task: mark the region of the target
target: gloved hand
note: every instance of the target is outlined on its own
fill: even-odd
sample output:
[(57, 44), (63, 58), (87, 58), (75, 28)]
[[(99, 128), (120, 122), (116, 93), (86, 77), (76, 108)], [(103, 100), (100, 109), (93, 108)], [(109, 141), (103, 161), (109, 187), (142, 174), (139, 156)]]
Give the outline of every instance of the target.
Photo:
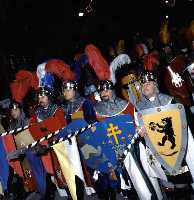
[(7, 159), (9, 160), (20, 159), (24, 158), (26, 149), (24, 148), (16, 150), (13, 152), (11, 152), (7, 154)]
[(50, 148), (46, 145), (37, 144), (36, 146), (32, 148), (34, 153), (38, 155), (39, 156), (43, 155), (47, 153), (49, 149)]

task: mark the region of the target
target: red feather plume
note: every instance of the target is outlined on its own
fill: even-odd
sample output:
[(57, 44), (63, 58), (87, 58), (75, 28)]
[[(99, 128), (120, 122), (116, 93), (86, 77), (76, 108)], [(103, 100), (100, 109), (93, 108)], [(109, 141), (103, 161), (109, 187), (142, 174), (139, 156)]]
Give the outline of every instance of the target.
[(159, 64), (159, 59), (157, 54), (153, 52), (154, 53), (151, 53), (147, 55), (144, 56), (144, 66), (145, 70), (152, 71), (153, 71), (155, 67)]
[(46, 71), (54, 74), (58, 77), (64, 80), (75, 80), (75, 75), (72, 70), (71, 72), (70, 66), (65, 63), (64, 62), (64, 61), (57, 59), (51, 59), (53, 60), (49, 60), (46, 65), (45, 68)]
[(16, 75), (16, 80), (15, 80), (10, 84), (10, 88), (12, 96), (13, 99), (18, 102), (21, 103), (23, 99), (26, 95), (28, 91), (32, 88), (37, 89), (38, 87), (38, 79), (35, 73), (25, 70), (20, 70)]
[(102, 55), (99, 49), (92, 44), (90, 44), (86, 46), (85, 51), (86, 56), (87, 54), (88, 60), (90, 65), (94, 70), (100, 81), (101, 80), (109, 80), (110, 78), (110, 69), (108, 63)]

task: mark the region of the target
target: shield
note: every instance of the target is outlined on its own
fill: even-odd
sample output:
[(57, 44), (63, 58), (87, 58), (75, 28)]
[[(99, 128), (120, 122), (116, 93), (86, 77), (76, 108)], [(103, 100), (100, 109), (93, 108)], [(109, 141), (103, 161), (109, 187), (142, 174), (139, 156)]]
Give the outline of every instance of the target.
[(158, 160), (171, 175), (178, 173), (180, 168), (186, 151), (187, 143), (187, 124), (185, 112), (183, 104), (169, 104), (169, 105), (158, 107), (153, 108), (144, 110), (138, 113), (138, 116), (140, 120), (140, 125), (144, 125), (147, 133), (145, 137), (146, 142), (148, 146), (151, 150), (154, 155)]
[(105, 120), (96, 124), (96, 125), (79, 136), (78, 141), (79, 146), (84, 159), (87, 165), (91, 168), (102, 172), (107, 173), (110, 166), (117, 167), (120, 159), (121, 159), (126, 148), (130, 143), (135, 133), (135, 129), (133, 119), (130, 115), (126, 114), (127, 115), (120, 115), (105, 119)]
[(64, 127), (65, 125), (65, 119), (63, 115), (60, 115), (60, 117), (54, 116), (52, 116), (40, 122), (35, 123), (30, 126), (29, 129), (34, 140), (38, 140), (45, 136), (58, 130)]
[(30, 129), (27, 129), (23, 131), (18, 133), (15, 137), (15, 141), (17, 148), (18, 149), (23, 148), (23, 147), (28, 145), (34, 142), (35, 141), (31, 135), (30, 131), (28, 130)]

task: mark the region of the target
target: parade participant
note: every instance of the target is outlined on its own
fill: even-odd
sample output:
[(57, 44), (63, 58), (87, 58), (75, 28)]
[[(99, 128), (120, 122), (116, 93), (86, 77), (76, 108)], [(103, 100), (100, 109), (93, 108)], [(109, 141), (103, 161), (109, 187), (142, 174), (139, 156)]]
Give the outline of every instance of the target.
[(108, 63), (107, 62), (104, 58), (99, 49), (92, 44), (89, 44), (85, 46), (84, 50), (85, 50), (79, 58), (80, 59), (76, 59), (76, 61), (73, 65), (73, 71), (74, 71), (76, 75), (76, 79), (79, 83), (79, 88), (81, 93), (85, 96), (91, 99), (92, 102), (99, 101), (100, 99), (96, 86), (97, 82), (97, 69), (100, 73), (100, 71), (98, 70), (105, 69), (107, 70), (102, 70), (101, 73), (102, 76), (106, 76), (107, 72), (109, 69)]
[[(115, 95), (113, 83), (109, 80), (101, 80), (98, 85), (98, 90), (100, 94), (101, 100), (101, 101), (96, 103), (95, 108), (97, 119), (98, 121), (102, 121), (110, 117), (125, 114), (129, 114), (133, 117), (134, 109), (133, 105), (129, 102), (120, 98)], [(103, 198), (107, 199), (105, 198), (115, 199), (117, 191), (120, 187), (120, 179), (119, 174), (117, 170), (113, 172), (115, 173), (110, 173), (113, 175), (109, 175), (106, 179), (106, 176), (100, 176), (99, 182), (96, 183), (98, 183), (98, 187), (102, 189), (100, 197), (103, 199)], [(104, 187), (103, 186), (103, 182), (105, 182), (106, 183)], [(136, 191), (137, 190), (139, 188), (135, 187)], [(125, 193), (128, 194), (128, 192)], [(126, 181), (127, 182), (130, 180)]]
[[(24, 126), (28, 125), (29, 121), (25, 115), (25, 114), (22, 108), (21, 104), (14, 101), (12, 101), (9, 106), (10, 113), (10, 117), (8, 131), (14, 130)], [(14, 186), (9, 192), (10, 194), (8, 195), (13, 195), (13, 196), (15, 199), (20, 198), (22, 197), (17, 195), (25, 195), (24, 186), (23, 184), (23, 187), (20, 188), (21, 191), (15, 190)], [(21, 178), (12, 171), (13, 180), (14, 180), (21, 184), (22, 183)], [(14, 136), (13, 139), (14, 141)], [(12, 180), (11, 182), (13, 182)]]
[[(61, 108), (65, 114), (64, 116), (67, 123), (71, 125), (77, 119), (82, 119), (86, 121), (86, 122), (90, 124), (94, 122), (95, 120), (95, 112), (91, 110), (93, 109), (91, 102), (87, 99), (81, 97), (78, 91), (78, 84), (76, 80), (75, 79), (77, 78), (76, 74), (72, 71), (68, 65), (60, 63), (60, 62), (56, 60), (52, 60), (47, 63), (47, 67), (50, 68), (55, 65), (55, 66), (59, 68), (63, 65), (63, 70), (67, 73), (63, 74), (62, 91), (63, 100), (61, 104)], [(84, 163), (82, 164), (79, 157), (79, 153), (76, 155), (72, 155), (77, 161), (75, 165), (77, 170), (80, 173), (76, 175), (81, 179), (81, 181), (78, 188), (77, 186), (79, 196), (83, 195), (84, 189), (83, 190), (84, 187), (83, 182), (84, 184), (86, 180), (86, 185), (90, 185), (87, 182), (88, 178), (83, 176), (87, 174), (87, 172), (83, 173), (82, 165), (84, 166)], [(74, 152), (77, 151), (77, 146), (73, 146), (75, 147), (72, 147)], [(72, 196), (72, 186), (68, 185), (70, 191)], [(89, 192), (88, 187), (86, 187), (86, 192), (88, 193)], [(69, 149), (69, 155), (71, 155), (71, 151)], [(77, 129), (76, 128), (75, 123), (73, 128)], [(75, 145), (77, 145), (76, 141), (75, 140)], [(82, 127), (77, 127), (79, 129)], [(93, 190), (92, 194), (95, 191)]]
[[(77, 118), (82, 118), (84, 119), (90, 124), (94, 123), (96, 121), (95, 112), (91, 103), (88, 99), (84, 99), (86, 98), (80, 96), (77, 90), (78, 90), (78, 83), (75, 81), (67, 81), (63, 83), (62, 87), (63, 95), (65, 100), (63, 104), (62, 105), (62, 109), (63, 107), (65, 114), (66, 112), (66, 117), (69, 123), (74, 119), (76, 119), (76, 114), (77, 116)], [(83, 112), (82, 116), (80, 115), (81, 113), (79, 112)]]
[(126, 54), (121, 54), (115, 58), (111, 63), (110, 65), (111, 77), (113, 84), (115, 84), (115, 90), (119, 97), (121, 97), (126, 100), (131, 102), (134, 105), (140, 100), (141, 96), (140, 96), (138, 79), (138, 75), (136, 69), (136, 65), (135, 63), (131, 63), (131, 61), (128, 55)]
[[(146, 72), (141, 76), (142, 88), (142, 98), (141, 100), (136, 106), (137, 111), (141, 111), (146, 109), (158, 107), (163, 106), (170, 104), (171, 104), (176, 101), (174, 101), (173, 97), (160, 93), (157, 86), (156, 79), (156, 78), (152, 72)], [(146, 146), (145, 147), (141, 141), (139, 144), (140, 153), (140, 157), (142, 165), (157, 193), (158, 198), (161, 197), (161, 193), (160, 195), (159, 192), (158, 178), (162, 180), (163, 183), (166, 183), (167, 179), (165, 174), (161, 165), (155, 158), (150, 149)], [(180, 174), (185, 172), (184, 170), (178, 175), (170, 178), (168, 177), (170, 181), (172, 181), (177, 187), (180, 182), (183, 183), (192, 182), (191, 177), (193, 178), (193, 165), (191, 155), (192, 146), (193, 142), (193, 137), (191, 133), (190, 129), (188, 129), (188, 147), (185, 158), (191, 174), (190, 178), (185, 180), (185, 177), (188, 177), (188, 173), (186, 170), (186, 176), (183, 175), (182, 181), (179, 182), (179, 180), (175, 178), (180, 176)], [(141, 136), (144, 137), (146, 133), (146, 130), (144, 126), (139, 127), (139, 122), (138, 115), (135, 114), (136, 118), (135, 116), (138, 131)], [(172, 143), (171, 149), (175, 148), (175, 143), (169, 138), (164, 137), (161, 142), (157, 143), (159, 144), (157, 145), (164, 146), (166, 140), (170, 140)], [(188, 124), (190, 124), (189, 119), (191, 116), (187, 110), (187, 108), (185, 108)], [(146, 157), (150, 158), (152, 160), (150, 161)], [(153, 162), (154, 163), (153, 165), (149, 164)]]
[[(97, 92), (93, 86), (95, 86), (94, 83), (96, 79), (92, 80), (94, 76), (94, 72), (92, 72), (92, 68), (88, 62), (87, 63), (83, 62), (86, 63), (81, 66), (80, 65), (82, 74), (80, 75), (75, 76), (73, 71), (68, 73), (71, 73), (72, 75), (69, 74), (69, 77), (75, 77), (70, 79), (67, 78), (63, 83), (62, 86), (62, 92), (64, 99), (64, 100), (61, 105), (64, 110), (68, 125), (69, 124), (73, 123), (80, 119), (85, 120), (88, 124), (92, 124), (97, 121), (96, 120), (96, 116), (95, 112), (93, 108), (92, 100), (96, 101), (96, 99), (92, 97), (95, 92)], [(92, 179), (86, 166), (85, 162), (82, 158), (81, 154), (81, 159), (82, 169), (84, 173), (84, 180), (86, 184), (85, 188), (88, 195), (90, 195), (95, 192), (94, 191), (93, 186)], [(85, 91), (85, 93), (87, 97), (84, 97), (80, 95), (80, 90), (81, 92), (84, 87)], [(100, 57), (98, 50), (96, 50), (96, 47), (92, 46), (92, 48), (93, 48), (97, 51), (95, 55)], [(78, 146), (80, 149), (81, 145), (79, 139), (79, 135), (78, 137)], [(86, 58), (90, 61), (91, 57), (89, 54)], [(88, 77), (86, 76), (88, 75), (92, 75), (92, 77)], [(74, 78), (77, 76), (78, 80)], [(95, 61), (97, 63), (101, 61)], [(77, 167), (79, 164), (78, 162)], [(85, 47), (88, 48), (88, 46)], [(81, 189), (81, 184), (80, 187)]]
[[(33, 124), (40, 123), (45, 123), (45, 120), (49, 120), (49, 118), (52, 119), (52, 117), (58, 121), (56, 123), (62, 124), (63, 126), (65, 125), (64, 114), (63, 110), (53, 103), (52, 97), (53, 93), (52, 88), (51, 88), (44, 86), (45, 87), (40, 87), (38, 93), (38, 106), (36, 110), (35, 111), (35, 115), (32, 117), (30, 122), (32, 126), (31, 130), (33, 138), (39, 138), (43, 137), (45, 133), (43, 129), (42, 134), (41, 131), (36, 132), (36, 129), (33, 129)], [(48, 174), (48, 177), (50, 176), (54, 176), (55, 178), (56, 184), (58, 184), (59, 180), (58, 176), (57, 175), (57, 171), (61, 169), (60, 168), (54, 153), (52, 151), (48, 152), (47, 153), (47, 149), (44, 150), (44, 145), (47, 145), (48, 143), (46, 140), (39, 145), (40, 147), (39, 152), (41, 152), (41, 157), (45, 168)], [(55, 187), (51, 181), (51, 179), (47, 177), (47, 195), (50, 199), (55, 198)], [(64, 185), (63, 179), (62, 181), (59, 182), (63, 185)], [(46, 132), (48, 131), (49, 134), (49, 126)], [(38, 135), (39, 132), (42, 135)], [(48, 126), (49, 123), (47, 123), (47, 127)], [(52, 126), (52, 124), (49, 125)], [(55, 126), (54, 123), (53, 126)]]
[[(97, 88), (101, 98), (101, 101), (100, 101), (95, 104), (95, 108), (97, 119), (98, 121), (102, 121), (112, 117), (114, 116), (118, 116), (124, 114), (128, 114), (133, 117), (134, 109), (133, 105), (128, 101), (122, 99), (115, 95), (114, 86), (113, 81), (115, 83), (117, 82), (117, 78), (116, 74), (118, 69), (123, 66), (126, 66), (125, 63), (130, 63), (130, 58), (125, 54), (120, 54), (119, 56), (115, 58), (111, 64), (110, 69), (110, 76), (107, 72), (106, 76), (106, 80), (103, 76), (102, 78), (97, 72), (97, 74), (100, 80)], [(120, 189), (120, 181), (125, 182), (129, 182), (129, 180), (128, 180), (122, 181), (123, 179), (123, 178), (120, 179), (120, 176), (123, 177), (117, 170), (113, 170), (113, 167), (111, 172), (115, 171), (113, 172), (115, 173), (108, 174), (108, 178), (106, 175), (99, 175), (99, 179), (100, 180), (96, 181), (97, 191), (98, 187), (101, 192), (101, 193), (99, 197), (103, 199), (109, 198), (111, 199), (115, 199), (116, 197), (117, 190)], [(134, 179), (138, 178), (132, 173), (134, 172), (130, 171), (130, 178), (135, 177), (137, 178), (132, 178), (132, 182), (134, 183), (138, 182)], [(139, 187), (138, 184), (134, 184), (136, 191), (140, 194), (141, 192)], [(140, 174), (139, 179), (145, 182), (143, 179), (141, 175)], [(129, 191), (127, 191), (126, 194), (129, 194)], [(147, 193), (144, 190), (144, 195)], [(113, 82), (111, 81), (110, 81), (112, 78)], [(118, 155), (119, 157), (119, 151), (118, 153), (117, 151)], [(139, 195), (139, 196), (143, 196), (143, 195)], [(136, 163), (135, 166), (137, 167)], [(128, 189), (130, 188), (129, 186)]]
[(110, 117), (116, 115), (120, 113), (130, 113), (133, 117), (134, 108), (131, 103), (124, 100), (116, 96), (113, 90), (113, 83), (109, 80), (102, 80), (98, 85), (98, 90), (100, 93), (100, 94), (102, 101), (97, 103), (96, 102), (95, 109), (97, 114), (98, 120), (101, 116), (104, 117), (108, 116)]
[[(39, 86), (38, 90), (37, 95), (38, 104), (33, 115), (30, 120), (30, 130), (34, 139), (37, 140), (47, 135), (56, 131), (61, 128), (62, 128), (66, 125), (66, 121), (64, 117), (64, 112), (54, 101), (54, 96), (55, 90), (54, 86), (55, 82), (54, 75), (52, 74), (56, 74), (58, 78), (62, 78), (63, 76), (61, 67), (65, 65), (63, 61), (59, 60), (49, 60), (48, 62), (38, 65), (37, 70), (37, 75), (39, 82)], [(52, 138), (48, 141), (43, 141), (39, 146), (38, 150), (41, 156), (42, 161), (48, 177), (47, 180), (47, 191), (48, 189), (47, 196), (50, 198), (54, 198), (56, 189), (60, 192), (58, 188), (62, 188), (67, 187), (63, 176), (60, 175), (61, 169), (56, 156), (52, 149), (47, 150), (46, 146), (48, 145), (48, 142), (54, 140)], [(52, 72), (46, 72), (50, 70)]]
[(160, 61), (161, 65), (159, 71), (158, 81), (159, 87), (161, 91), (168, 94), (172, 96), (179, 102), (183, 104), (184, 106), (191, 107), (194, 103), (192, 96), (192, 84), (190, 79), (189, 74), (184, 73), (184, 72), (186, 68), (186, 59), (185, 55), (176, 48), (175, 47), (176, 43), (169, 30), (169, 24), (168, 20), (165, 20), (162, 25), (161, 27), (160, 34), (160, 44), (161, 48), (160, 57)]
[[(14, 151), (21, 149), (26, 142), (32, 142), (34, 141), (27, 128), (25, 130), (20, 132), (13, 135), (8, 135), (4, 137), (4, 143), (7, 153), (9, 153), (8, 157), (10, 166), (13, 168), (15, 175), (11, 181), (16, 180), (22, 179), (26, 193), (34, 194), (38, 199), (42, 197), (36, 191), (40, 189), (37, 185), (38, 185), (40, 177), (37, 177), (32, 166), (29, 165), (29, 163), (26, 152), (24, 152), (21, 157), (19, 150), (15, 155)], [(16, 75), (16, 80), (11, 83), (10, 85), (12, 97), (13, 100), (9, 106), (10, 116), (10, 122), (8, 126), (8, 130), (17, 132), (17, 128), (21, 130), (25, 127), (29, 125), (29, 120), (26, 116), (22, 107), (23, 100), (29, 90), (33, 87), (35, 87), (35, 82), (36, 84), (34, 73), (24, 70), (20, 70)], [(18, 195), (27, 195), (16, 190), (13, 196), (17, 198)], [(35, 161), (33, 164), (37, 166), (41, 169), (41, 164), (39, 159), (37, 159), (39, 163)]]
[(143, 70), (144, 68), (144, 58), (147, 54), (148, 56), (149, 51), (145, 41), (145, 38), (139, 33), (137, 33), (134, 37), (134, 41), (133, 48), (131, 54), (132, 60), (135, 64), (136, 68), (136, 71), (138, 75), (138, 77)]
[(14, 101), (9, 105), (10, 115), (11, 119), (10, 120), (8, 129), (9, 131), (12, 130), (17, 129), (21, 127), (24, 127), (29, 124), (29, 121), (24, 112), (22, 108), (22, 105), (19, 103)]

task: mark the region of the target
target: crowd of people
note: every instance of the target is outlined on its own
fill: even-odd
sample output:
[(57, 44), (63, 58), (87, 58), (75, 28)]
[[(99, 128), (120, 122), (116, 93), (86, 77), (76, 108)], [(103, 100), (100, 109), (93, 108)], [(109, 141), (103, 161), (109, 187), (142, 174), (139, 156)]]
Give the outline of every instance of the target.
[[(76, 53), (70, 66), (60, 59), (51, 59), (39, 64), (34, 72), (23, 69), (16, 73), (16, 79), (10, 83), (10, 90), (12, 95), (5, 114), (2, 110), (1, 123), (1, 135), (0, 146), (1, 150), (0, 167), (1, 199), (17, 200), (28, 199), (55, 199), (56, 190), (62, 196), (72, 199), (84, 199), (84, 191), (89, 195), (96, 194), (99, 199), (116, 199), (117, 193), (121, 193), (124, 198), (133, 199), (131, 191), (135, 191), (136, 198), (143, 199), (169, 199), (168, 194), (177, 190), (188, 191), (184, 195), (187, 200), (193, 191), (194, 176), (193, 141), (193, 128), (194, 103), (193, 94), (194, 54), (194, 20), (184, 34), (174, 35), (168, 30), (168, 22), (164, 23), (156, 41), (160, 41), (160, 45), (155, 46), (154, 38), (148, 38), (136, 33), (134, 45), (130, 52), (126, 51), (126, 44), (125, 40), (120, 40), (107, 48), (106, 56), (98, 48), (92, 44), (85, 45), (82, 50)], [(96, 128), (95, 124), (112, 117), (126, 114), (133, 118), (134, 126), (138, 135), (124, 158), (118, 158), (120, 165), (116, 168), (109, 163), (108, 172), (102, 172), (87, 165), (86, 159), (91, 155), (84, 147), (78, 135), (74, 141), (68, 138), (69, 143), (76, 148), (73, 155), (70, 149), (63, 152), (62, 160), (68, 163), (70, 159), (72, 164), (63, 164), (57, 150), (58, 144), (66, 142), (57, 140), (58, 131), (82, 118), (90, 127), (93, 132)], [(146, 129), (140, 122), (139, 113), (147, 109), (164, 106), (179, 103), (184, 106), (188, 129), (187, 134), (187, 145), (180, 170), (174, 175), (169, 175), (145, 141)], [(157, 144), (163, 147), (168, 140), (172, 143), (171, 150), (176, 147), (174, 137), (166, 136)], [(72, 168), (73, 164), (78, 168), (79, 173)], [(27, 146), (38, 141), (34, 146)], [(76, 171), (72, 177), (71, 171)]]

